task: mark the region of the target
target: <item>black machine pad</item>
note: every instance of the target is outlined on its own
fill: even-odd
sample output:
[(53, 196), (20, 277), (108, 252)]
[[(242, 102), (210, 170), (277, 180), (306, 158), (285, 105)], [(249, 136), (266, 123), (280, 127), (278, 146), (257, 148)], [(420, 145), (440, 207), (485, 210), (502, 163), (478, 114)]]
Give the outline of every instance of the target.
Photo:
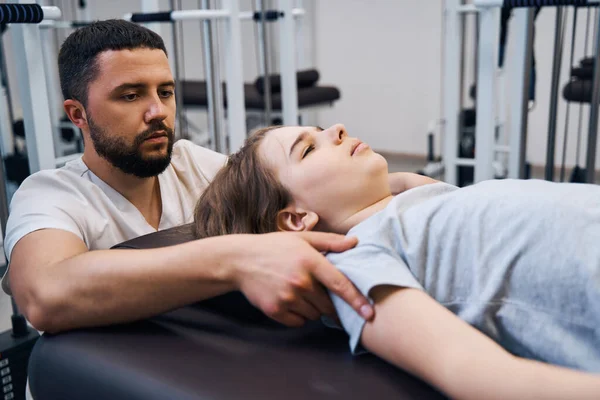
[[(310, 86), (297, 89), (298, 97), (298, 107), (302, 108), (332, 103), (340, 98), (340, 92), (336, 87), (324, 86)], [(185, 81), (182, 83), (183, 93), (182, 97), (184, 106), (191, 107), (208, 108), (207, 86), (205, 81)], [(245, 97), (245, 108), (249, 110), (263, 110), (265, 107), (265, 100), (254, 83), (248, 83), (244, 85)], [(282, 100), (281, 93), (273, 93), (271, 97), (272, 110), (282, 111)], [(227, 107), (227, 100), (225, 83), (223, 88), (224, 107)]]

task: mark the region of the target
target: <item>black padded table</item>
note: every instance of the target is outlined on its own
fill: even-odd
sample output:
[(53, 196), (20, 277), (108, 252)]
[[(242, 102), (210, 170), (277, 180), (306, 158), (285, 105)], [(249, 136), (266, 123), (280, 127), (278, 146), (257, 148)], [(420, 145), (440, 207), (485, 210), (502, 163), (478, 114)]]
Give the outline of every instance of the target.
[[(35, 400), (58, 399), (114, 400), (155, 399), (312, 399), (440, 399), (445, 398), (426, 384), (371, 355), (353, 356), (349, 353), (346, 334), (342, 331), (326, 328), (319, 322), (312, 322), (301, 328), (289, 329), (267, 318), (237, 291), (142, 321), (109, 327), (73, 331), (57, 335), (44, 334), (35, 345), (29, 364), (29, 381), (32, 394)], [(158, 247), (190, 240), (188, 226), (149, 235), (128, 242), (119, 247), (137, 248)]]
[[(297, 89), (298, 101), (298, 108), (317, 106), (332, 103), (340, 98), (340, 92), (336, 87), (328, 86), (313, 86)], [(206, 108), (208, 105), (207, 88), (205, 81), (183, 81), (182, 86), (183, 92), (182, 99), (184, 106), (191, 107)], [(245, 108), (249, 110), (264, 110), (265, 106), (265, 101), (263, 96), (258, 90), (255, 84), (249, 83), (244, 84), (245, 100)], [(282, 111), (282, 102), (281, 93), (275, 93), (271, 94), (272, 109), (278, 111)], [(224, 107), (227, 107), (226, 87), (223, 83), (222, 90), (224, 101)]]

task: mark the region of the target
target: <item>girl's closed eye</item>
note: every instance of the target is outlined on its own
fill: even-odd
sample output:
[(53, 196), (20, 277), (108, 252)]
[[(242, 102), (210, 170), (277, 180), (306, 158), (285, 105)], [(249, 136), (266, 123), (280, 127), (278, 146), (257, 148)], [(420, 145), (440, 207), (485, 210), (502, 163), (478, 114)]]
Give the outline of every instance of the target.
[(315, 146), (312, 144), (307, 147), (302, 155), (302, 159), (304, 159), (307, 155), (309, 153), (315, 149)]

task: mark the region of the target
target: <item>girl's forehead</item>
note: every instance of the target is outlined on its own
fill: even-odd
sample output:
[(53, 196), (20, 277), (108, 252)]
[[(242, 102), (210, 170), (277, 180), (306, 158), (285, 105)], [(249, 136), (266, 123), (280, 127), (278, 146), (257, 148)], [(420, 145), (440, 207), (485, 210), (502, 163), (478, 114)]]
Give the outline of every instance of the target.
[(285, 151), (286, 148), (289, 149), (294, 141), (303, 131), (310, 130), (310, 128), (302, 127), (297, 127), (293, 126), (289, 127), (287, 126), (274, 129), (266, 133), (265, 137), (262, 142), (262, 147), (268, 148), (270, 152), (277, 149)]
[(296, 139), (307, 127), (280, 127), (267, 132), (264, 138), (259, 145), (259, 153), (264, 162), (271, 167), (279, 170), (289, 163), (288, 155), (289, 150)]
[(283, 126), (285, 127), (280, 127), (272, 130), (267, 133), (267, 137), (285, 138), (294, 137), (298, 135), (301, 131), (311, 130), (311, 127), (291, 126)]

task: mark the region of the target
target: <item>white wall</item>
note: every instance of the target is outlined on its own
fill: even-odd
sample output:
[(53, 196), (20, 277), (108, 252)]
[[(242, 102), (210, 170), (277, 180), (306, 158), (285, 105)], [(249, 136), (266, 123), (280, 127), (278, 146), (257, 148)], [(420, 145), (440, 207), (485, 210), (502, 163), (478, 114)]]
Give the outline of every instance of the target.
[[(442, 1), (386, 0), (329, 0), (315, 2), (315, 34), (316, 63), (322, 74), (322, 81), (340, 86), (343, 97), (333, 109), (319, 112), (320, 124), (344, 122), (352, 134), (358, 135), (377, 149), (401, 153), (426, 154), (426, 130), (429, 122), (440, 117), (440, 95), (442, 64)], [(529, 118), (528, 160), (535, 164), (545, 164), (554, 34), (555, 8), (544, 8), (536, 21), (537, 103)], [(567, 164), (574, 165), (578, 106), (571, 106)], [(560, 97), (557, 117), (556, 163), (560, 162), (565, 119), (566, 102)], [(567, 82), (572, 20), (572, 10), (569, 10), (560, 86)], [(575, 63), (582, 57), (585, 26), (585, 12), (579, 11)], [(588, 107), (584, 106), (583, 138), (581, 148), (584, 153), (587, 130)], [(468, 53), (466, 64), (469, 68), (473, 61)], [(511, 63), (509, 51), (506, 62)], [(509, 49), (513, 45), (509, 35)]]
[(321, 71), (322, 81), (339, 86), (343, 97), (334, 108), (319, 112), (321, 125), (343, 121), (351, 135), (358, 135), (376, 149), (395, 152), (424, 154), (426, 149), (426, 132), (428, 121), (439, 118), (440, 111), (441, 7), (438, 1), (344, 0), (316, 1), (315, 39), (316, 49), (316, 64)]

